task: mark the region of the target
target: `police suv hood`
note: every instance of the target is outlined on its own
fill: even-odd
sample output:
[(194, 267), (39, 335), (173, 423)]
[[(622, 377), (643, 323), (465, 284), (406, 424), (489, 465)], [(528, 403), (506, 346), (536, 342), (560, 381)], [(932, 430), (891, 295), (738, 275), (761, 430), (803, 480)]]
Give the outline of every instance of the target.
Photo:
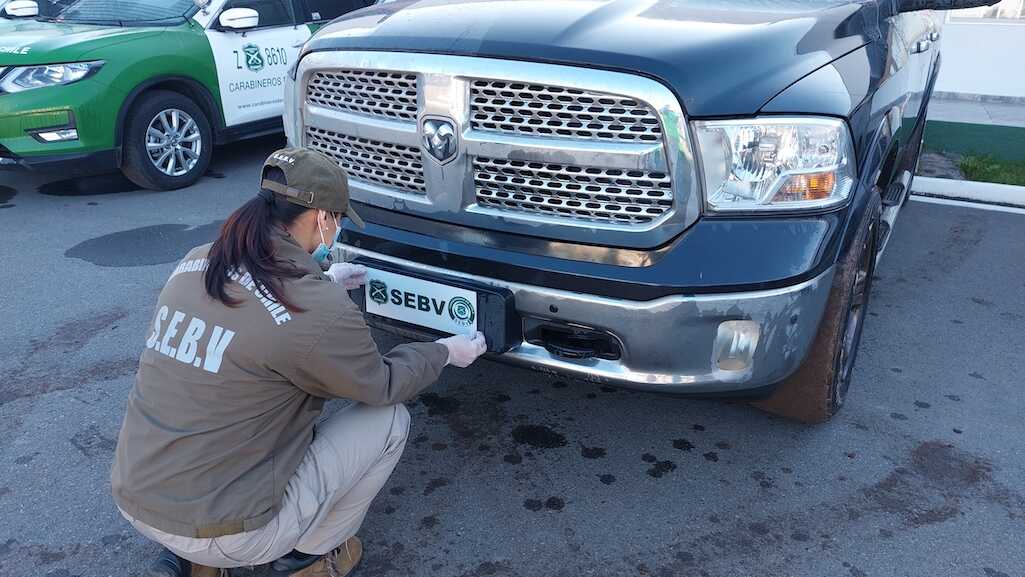
[(373, 50), (427, 52), (549, 62), (631, 72), (654, 77), (673, 89), (691, 116), (750, 114), (796, 80), (878, 36), (879, 7), (892, 1), (794, 0), (418, 0), (385, 2), (347, 15), (318, 31), (305, 50)]
[(90, 58), (103, 58), (102, 49), (124, 42), (149, 38), (162, 32), (163, 28), (105, 26), (46, 22), (27, 20), (0, 19), (0, 66), (47, 64), (79, 61)]

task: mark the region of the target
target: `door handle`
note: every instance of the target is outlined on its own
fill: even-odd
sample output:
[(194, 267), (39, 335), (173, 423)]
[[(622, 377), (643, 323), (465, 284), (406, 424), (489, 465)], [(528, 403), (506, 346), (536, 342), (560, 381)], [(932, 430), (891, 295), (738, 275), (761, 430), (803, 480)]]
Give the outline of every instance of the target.
[(923, 39), (916, 42), (912, 48), (911, 51), (912, 54), (918, 54), (923, 53), (931, 49), (931, 41)]

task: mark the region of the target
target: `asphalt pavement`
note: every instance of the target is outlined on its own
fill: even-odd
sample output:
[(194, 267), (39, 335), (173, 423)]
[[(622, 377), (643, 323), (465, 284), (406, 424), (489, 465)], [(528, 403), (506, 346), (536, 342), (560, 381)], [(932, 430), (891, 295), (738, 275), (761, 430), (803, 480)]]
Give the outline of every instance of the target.
[[(742, 403), (632, 393), (482, 361), (465, 370), (447, 368), (439, 384), (409, 406), (414, 419), (409, 443), (397, 471), (373, 506), (362, 531), (367, 554), (355, 577), (804, 576), (1021, 577), (1025, 570), (1025, 215), (910, 202), (879, 269), (851, 395), (843, 412), (829, 424), (809, 427), (766, 415)], [(208, 241), (231, 210), (255, 193), (260, 162), (281, 140), (266, 138), (218, 150), (211, 174), (189, 189), (166, 193), (139, 191), (118, 176), (76, 178), (0, 173), (0, 513), (0, 577), (139, 576), (159, 548), (137, 535), (120, 517), (109, 495), (108, 475), (125, 402), (157, 294), (176, 262), (190, 247)], [(377, 333), (382, 348), (398, 341)], [(243, 569), (233, 575), (265, 575)]]

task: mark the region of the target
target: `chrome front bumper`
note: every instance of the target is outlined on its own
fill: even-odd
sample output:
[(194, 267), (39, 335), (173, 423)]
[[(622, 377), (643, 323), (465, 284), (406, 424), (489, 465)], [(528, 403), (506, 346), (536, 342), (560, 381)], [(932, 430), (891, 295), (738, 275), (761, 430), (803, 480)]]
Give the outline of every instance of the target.
[[(493, 359), (529, 367), (544, 372), (635, 389), (677, 393), (726, 393), (755, 389), (778, 382), (793, 373), (805, 358), (817, 331), (832, 284), (833, 268), (810, 280), (780, 289), (724, 294), (667, 297), (643, 302), (615, 299), (509, 282), (459, 273), (345, 245), (338, 245), (343, 260), (364, 257), (387, 262), (411, 270), (461, 278), (508, 289), (514, 293), (517, 312), (522, 316), (580, 324), (610, 332), (618, 341), (623, 351), (619, 359), (569, 359), (553, 355), (543, 347), (525, 342)], [(721, 368), (716, 345), (721, 324), (737, 320), (751, 321), (761, 329), (750, 360), (742, 369), (728, 370)]]

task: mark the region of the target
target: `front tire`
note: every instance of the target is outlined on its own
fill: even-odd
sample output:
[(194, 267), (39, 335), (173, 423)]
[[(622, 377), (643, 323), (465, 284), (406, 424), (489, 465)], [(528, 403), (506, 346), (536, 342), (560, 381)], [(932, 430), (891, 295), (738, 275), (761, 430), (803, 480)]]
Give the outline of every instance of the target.
[(208, 169), (212, 153), (213, 138), (209, 119), (202, 109), (186, 96), (172, 91), (157, 90), (144, 94), (131, 110), (126, 121), (125, 131), (123, 172), (126, 177), (143, 188), (155, 190), (170, 190), (185, 187), (195, 183)]
[(772, 395), (753, 404), (765, 411), (808, 423), (820, 423), (828, 420), (840, 410), (846, 400), (862, 334), (873, 277), (881, 209), (880, 197), (873, 193), (866, 214), (851, 250), (839, 265), (823, 317), (807, 358), (795, 374), (780, 383)]

